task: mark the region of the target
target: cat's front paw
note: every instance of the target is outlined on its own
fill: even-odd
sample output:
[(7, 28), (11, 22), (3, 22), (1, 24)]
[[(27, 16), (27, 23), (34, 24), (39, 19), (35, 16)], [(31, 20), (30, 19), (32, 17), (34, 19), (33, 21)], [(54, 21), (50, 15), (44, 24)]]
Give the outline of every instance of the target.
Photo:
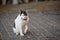
[(28, 31), (24, 31), (24, 34), (28, 33), (26, 32)]
[(18, 33), (15, 34), (18, 35)]
[(24, 34), (21, 34), (21, 36), (24, 36)]

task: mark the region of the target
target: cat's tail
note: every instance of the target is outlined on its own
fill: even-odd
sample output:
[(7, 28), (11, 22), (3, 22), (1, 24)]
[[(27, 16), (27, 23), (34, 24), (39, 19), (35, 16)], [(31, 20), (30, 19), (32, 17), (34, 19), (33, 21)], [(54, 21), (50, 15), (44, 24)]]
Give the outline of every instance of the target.
[(16, 33), (17, 33), (16, 27), (15, 29), (13, 26), (13, 32)]

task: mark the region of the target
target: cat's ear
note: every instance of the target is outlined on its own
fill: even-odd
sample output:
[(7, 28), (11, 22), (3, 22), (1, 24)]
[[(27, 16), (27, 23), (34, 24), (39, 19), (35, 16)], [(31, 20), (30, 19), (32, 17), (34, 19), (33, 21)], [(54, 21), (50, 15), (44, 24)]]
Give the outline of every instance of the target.
[(19, 14), (21, 15), (23, 11), (21, 10), (19, 10)]
[(19, 15), (21, 13), (20, 9), (19, 11), (18, 9)]
[(21, 13), (24, 13), (22, 12), (24, 11), (20, 10)]
[(28, 10), (25, 10), (25, 11), (29, 17), (29, 13)]

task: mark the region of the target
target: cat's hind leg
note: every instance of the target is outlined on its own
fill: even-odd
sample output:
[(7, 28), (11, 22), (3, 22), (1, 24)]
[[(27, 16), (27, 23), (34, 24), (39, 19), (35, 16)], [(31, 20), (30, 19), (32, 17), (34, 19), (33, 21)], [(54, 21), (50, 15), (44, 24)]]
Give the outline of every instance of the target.
[(19, 34), (17, 29), (13, 27), (14, 34), (15, 32), (16, 34), (17, 36)]

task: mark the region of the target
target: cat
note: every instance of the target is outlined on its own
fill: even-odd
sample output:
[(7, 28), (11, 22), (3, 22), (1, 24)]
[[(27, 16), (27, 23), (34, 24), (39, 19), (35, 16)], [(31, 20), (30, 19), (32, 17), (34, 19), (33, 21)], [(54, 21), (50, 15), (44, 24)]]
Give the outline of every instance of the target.
[(22, 11), (21, 9), (21, 11), (16, 18), (14, 22), (14, 26), (16, 27), (13, 27), (14, 34), (15, 32), (17, 36), (19, 34), (21, 34), (19, 35), (24, 36), (25, 33), (26, 35), (28, 28), (29, 18), (26, 11)]

